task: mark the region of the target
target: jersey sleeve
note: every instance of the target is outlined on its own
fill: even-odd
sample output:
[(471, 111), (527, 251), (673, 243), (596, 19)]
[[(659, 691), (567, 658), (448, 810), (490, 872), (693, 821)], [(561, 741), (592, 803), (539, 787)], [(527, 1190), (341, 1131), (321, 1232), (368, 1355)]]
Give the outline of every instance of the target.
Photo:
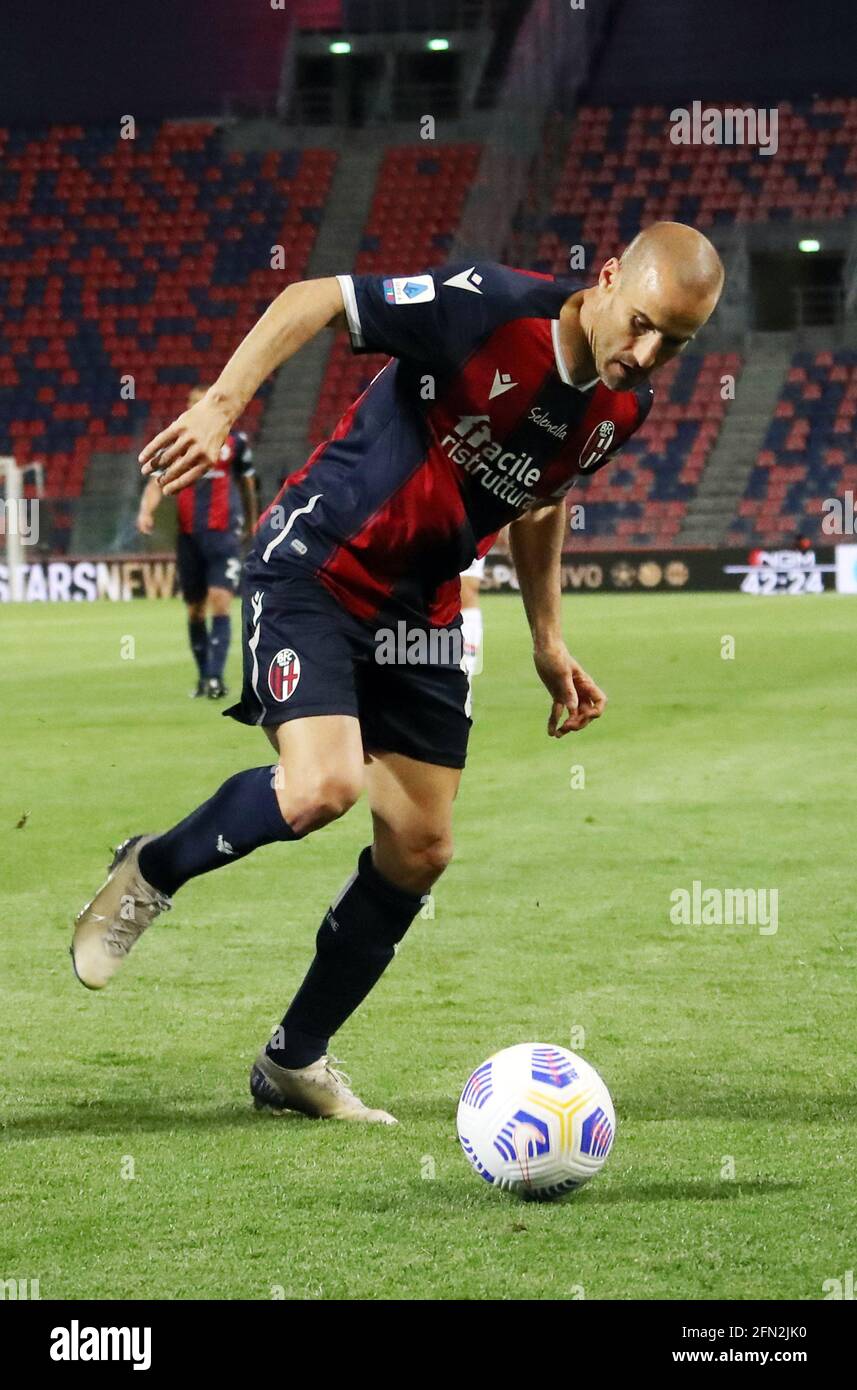
[(442, 266), (413, 276), (337, 275), (342, 291), (352, 348), (356, 353), (377, 352), (430, 365), (458, 365), (500, 324), (515, 318), (533, 316), (552, 317), (552, 301), (563, 302), (552, 280), (491, 263)]
[(235, 478), (249, 477), (253, 476), (255, 472), (252, 450), (247, 435), (242, 432), (237, 432), (235, 436), (235, 449), (232, 466)]

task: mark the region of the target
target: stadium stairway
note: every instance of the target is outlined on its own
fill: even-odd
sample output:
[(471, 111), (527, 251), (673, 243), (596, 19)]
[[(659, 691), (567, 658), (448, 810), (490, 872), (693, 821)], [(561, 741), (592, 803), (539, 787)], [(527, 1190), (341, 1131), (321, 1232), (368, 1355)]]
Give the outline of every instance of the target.
[(735, 516), (760, 450), (788, 370), (793, 339), (791, 334), (755, 334), (745, 356), (743, 370), (737, 385), (735, 399), (726, 413), (723, 426), (711, 453), (694, 498), (689, 504), (682, 528), (677, 538), (679, 545), (708, 546), (725, 543), (731, 519)]
[[(264, 505), (275, 494), (281, 475), (302, 466), (308, 455), (307, 435), (327, 365), (331, 342), (329, 333), (322, 333), (276, 373), (256, 446), (257, 467)], [(340, 151), (323, 219), (308, 266), (307, 278), (319, 278), (349, 271), (356, 262), (383, 153), (369, 132), (346, 132), (347, 148)]]

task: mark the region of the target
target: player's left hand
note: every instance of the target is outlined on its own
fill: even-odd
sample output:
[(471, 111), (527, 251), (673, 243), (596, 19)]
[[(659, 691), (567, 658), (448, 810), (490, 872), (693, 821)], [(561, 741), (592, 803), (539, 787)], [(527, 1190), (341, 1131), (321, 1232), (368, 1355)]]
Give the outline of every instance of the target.
[(564, 643), (550, 649), (536, 649), (533, 658), (540, 678), (552, 697), (553, 702), (547, 728), (549, 737), (561, 738), (569, 732), (582, 730), (593, 720), (601, 717), (607, 702), (607, 696), (571, 655)]
[(231, 428), (231, 422), (226, 414), (204, 396), (181, 415), (146, 445), (139, 455), (142, 474), (156, 476), (164, 494), (170, 495), (181, 490), (198, 479), (218, 461), (221, 449)]

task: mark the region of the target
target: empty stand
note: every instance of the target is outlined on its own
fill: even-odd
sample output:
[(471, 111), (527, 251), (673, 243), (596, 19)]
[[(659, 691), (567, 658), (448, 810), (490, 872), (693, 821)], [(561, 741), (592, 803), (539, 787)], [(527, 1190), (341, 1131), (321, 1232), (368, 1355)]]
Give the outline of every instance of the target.
[[(319, 150), (225, 153), (218, 130), (210, 123), (167, 124), (124, 141), (116, 132), (63, 126), (32, 134), (0, 131), (0, 452), (45, 460), (47, 498), (71, 500), (78, 495), (92, 451), (128, 452), (139, 446), (147, 430), (160, 427), (183, 408), (188, 386), (212, 379), (264, 307), (286, 283), (304, 275), (336, 159), (331, 152)], [(252, 402), (243, 425), (252, 430), (264, 405), (261, 397)], [(56, 525), (69, 526), (71, 508), (53, 508)], [(273, 247), (282, 247), (282, 268), (271, 269)]]
[(843, 496), (848, 489), (857, 495), (857, 469), (853, 449), (857, 411), (857, 350), (839, 350), (795, 354), (760, 452), (727, 539), (734, 544), (754, 543), (771, 546), (791, 543), (798, 531), (816, 544), (828, 539), (821, 531), (824, 499)]
[[(388, 149), (378, 174), (374, 196), (355, 268), (356, 273), (417, 274), (447, 259), (479, 161), (480, 146), (471, 142), (453, 145), (399, 147)], [(343, 334), (333, 345), (310, 431), (310, 443), (314, 445), (329, 435), (343, 412), (371, 381), (387, 359), (379, 355), (353, 356), (347, 337)]]
[[(560, 273), (567, 271), (570, 246), (584, 245), (587, 266), (595, 268), (623, 247), (643, 225), (662, 218), (690, 223), (703, 230), (735, 222), (783, 222), (843, 218), (857, 207), (857, 100), (843, 99), (779, 104), (778, 150), (775, 157), (764, 157), (752, 146), (676, 145), (670, 141), (669, 109), (665, 106), (581, 107), (572, 129), (565, 163), (539, 245), (536, 268)], [(704, 103), (724, 109), (725, 103)]]
[(721, 377), (726, 374), (740, 376), (741, 358), (734, 353), (687, 354), (667, 365), (654, 379), (655, 401), (646, 423), (612, 462), (570, 493), (570, 502), (585, 505), (585, 530), (572, 532), (573, 550), (597, 549), (616, 545), (624, 548), (673, 546), (681, 528), (690, 499), (694, 496), (709, 454), (720, 431), (727, 404), (721, 397)]

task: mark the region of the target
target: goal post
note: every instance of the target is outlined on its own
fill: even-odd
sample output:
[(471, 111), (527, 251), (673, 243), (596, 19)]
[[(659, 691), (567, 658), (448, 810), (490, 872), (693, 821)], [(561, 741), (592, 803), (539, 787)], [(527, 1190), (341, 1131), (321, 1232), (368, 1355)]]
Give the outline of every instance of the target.
[(24, 545), (37, 543), (39, 536), (38, 498), (31, 504), (24, 497), (24, 475), (32, 472), (38, 494), (43, 493), (44, 471), (42, 463), (30, 463), (21, 468), (13, 456), (0, 456), (0, 479), (4, 485), (4, 495), (0, 509), (0, 534), (5, 540), (5, 556), (7, 568), (9, 598), (13, 601), (20, 599), (22, 587), (22, 571), (24, 563)]

